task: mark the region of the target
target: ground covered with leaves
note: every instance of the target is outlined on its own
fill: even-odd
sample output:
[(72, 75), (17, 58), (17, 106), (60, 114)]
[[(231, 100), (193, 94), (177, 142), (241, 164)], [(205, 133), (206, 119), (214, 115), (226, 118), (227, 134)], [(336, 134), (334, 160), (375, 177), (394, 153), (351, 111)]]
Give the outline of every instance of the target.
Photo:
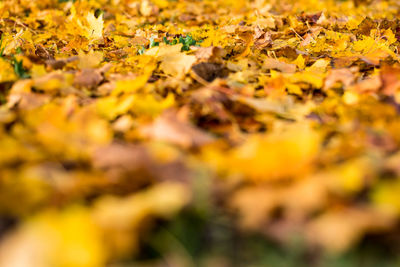
[(258, 0), (250, 1), (222, 0), (75, 0), (2, 0), (0, 7), (0, 267), (14, 267), (237, 266), (299, 267), (400, 266), (400, 54), (400, 3), (396, 0), (347, 1), (321, 0)]

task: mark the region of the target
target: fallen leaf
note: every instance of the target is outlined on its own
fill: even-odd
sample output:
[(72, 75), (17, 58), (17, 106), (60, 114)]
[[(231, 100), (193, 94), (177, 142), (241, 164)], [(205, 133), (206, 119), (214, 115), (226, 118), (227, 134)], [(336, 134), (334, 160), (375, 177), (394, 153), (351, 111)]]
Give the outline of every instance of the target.
[(142, 133), (146, 136), (155, 140), (169, 142), (186, 148), (193, 147), (201, 146), (211, 142), (215, 139), (211, 135), (197, 128), (185, 119), (179, 117), (176, 111), (172, 110), (166, 111), (160, 116), (150, 125), (142, 129)]

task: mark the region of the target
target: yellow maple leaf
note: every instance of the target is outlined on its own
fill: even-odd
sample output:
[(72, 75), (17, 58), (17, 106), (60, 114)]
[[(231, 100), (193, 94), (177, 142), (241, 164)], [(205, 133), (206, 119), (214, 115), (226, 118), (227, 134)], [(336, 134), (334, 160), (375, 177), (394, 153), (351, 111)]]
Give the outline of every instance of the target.
[(4, 82), (13, 81), (17, 79), (17, 77), (11, 64), (4, 59), (0, 58), (0, 82)]
[(283, 178), (288, 177), (294, 177), (303, 174), (309, 170), (318, 150), (319, 144), (319, 139), (318, 134), (309, 128), (303, 125), (297, 125), (295, 126), (290, 126), (287, 130), (282, 132), (278, 131), (264, 136), (254, 136), (248, 139), (244, 144), (233, 151), (230, 166), (232, 170), (238, 171), (250, 179), (257, 180), (266, 180)]
[(101, 14), (96, 18), (95, 14), (90, 12), (90, 13), (87, 14), (86, 19), (87, 22), (89, 26), (87, 29), (87, 34), (88, 38), (94, 40), (101, 39), (103, 35), (102, 36), (103, 26), (104, 28), (103, 14)]
[(185, 74), (188, 73), (191, 67), (196, 61), (196, 57), (192, 55), (188, 55), (182, 52), (181, 53), (182, 44), (172, 45), (174, 46), (161, 45), (158, 47), (154, 47), (146, 51), (146, 55), (151, 55), (157, 58), (161, 62), (160, 67), (164, 72), (164, 73), (168, 75), (181, 77)]

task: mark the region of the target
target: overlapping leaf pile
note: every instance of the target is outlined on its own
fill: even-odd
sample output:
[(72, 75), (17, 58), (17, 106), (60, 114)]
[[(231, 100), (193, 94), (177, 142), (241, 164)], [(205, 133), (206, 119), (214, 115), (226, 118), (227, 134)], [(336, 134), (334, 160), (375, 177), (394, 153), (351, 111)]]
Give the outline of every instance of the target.
[(216, 266), (325, 266), (325, 255), (344, 255), (365, 244), (374, 251), (384, 247), (386, 253), (377, 260), (398, 266), (400, 259), (387, 259), (399, 253), (400, 185), (400, 26), (398, 1), (270, 0), (239, 1), (229, 0), (179, 1), (165, 0), (40, 0), (5, 0), (0, 2), (0, 232), (0, 266), (14, 267), (37, 266), (84, 267), (107, 266), (136, 266), (151, 259), (152, 266)]

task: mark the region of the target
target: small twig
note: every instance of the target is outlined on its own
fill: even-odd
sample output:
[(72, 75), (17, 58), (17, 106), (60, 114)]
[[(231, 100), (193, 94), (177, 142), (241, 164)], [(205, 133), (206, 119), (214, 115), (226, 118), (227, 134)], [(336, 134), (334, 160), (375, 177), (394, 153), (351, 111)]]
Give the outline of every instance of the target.
[(291, 27), (290, 30), (292, 30), (298, 37), (304, 41), (305, 39), (301, 36)]

